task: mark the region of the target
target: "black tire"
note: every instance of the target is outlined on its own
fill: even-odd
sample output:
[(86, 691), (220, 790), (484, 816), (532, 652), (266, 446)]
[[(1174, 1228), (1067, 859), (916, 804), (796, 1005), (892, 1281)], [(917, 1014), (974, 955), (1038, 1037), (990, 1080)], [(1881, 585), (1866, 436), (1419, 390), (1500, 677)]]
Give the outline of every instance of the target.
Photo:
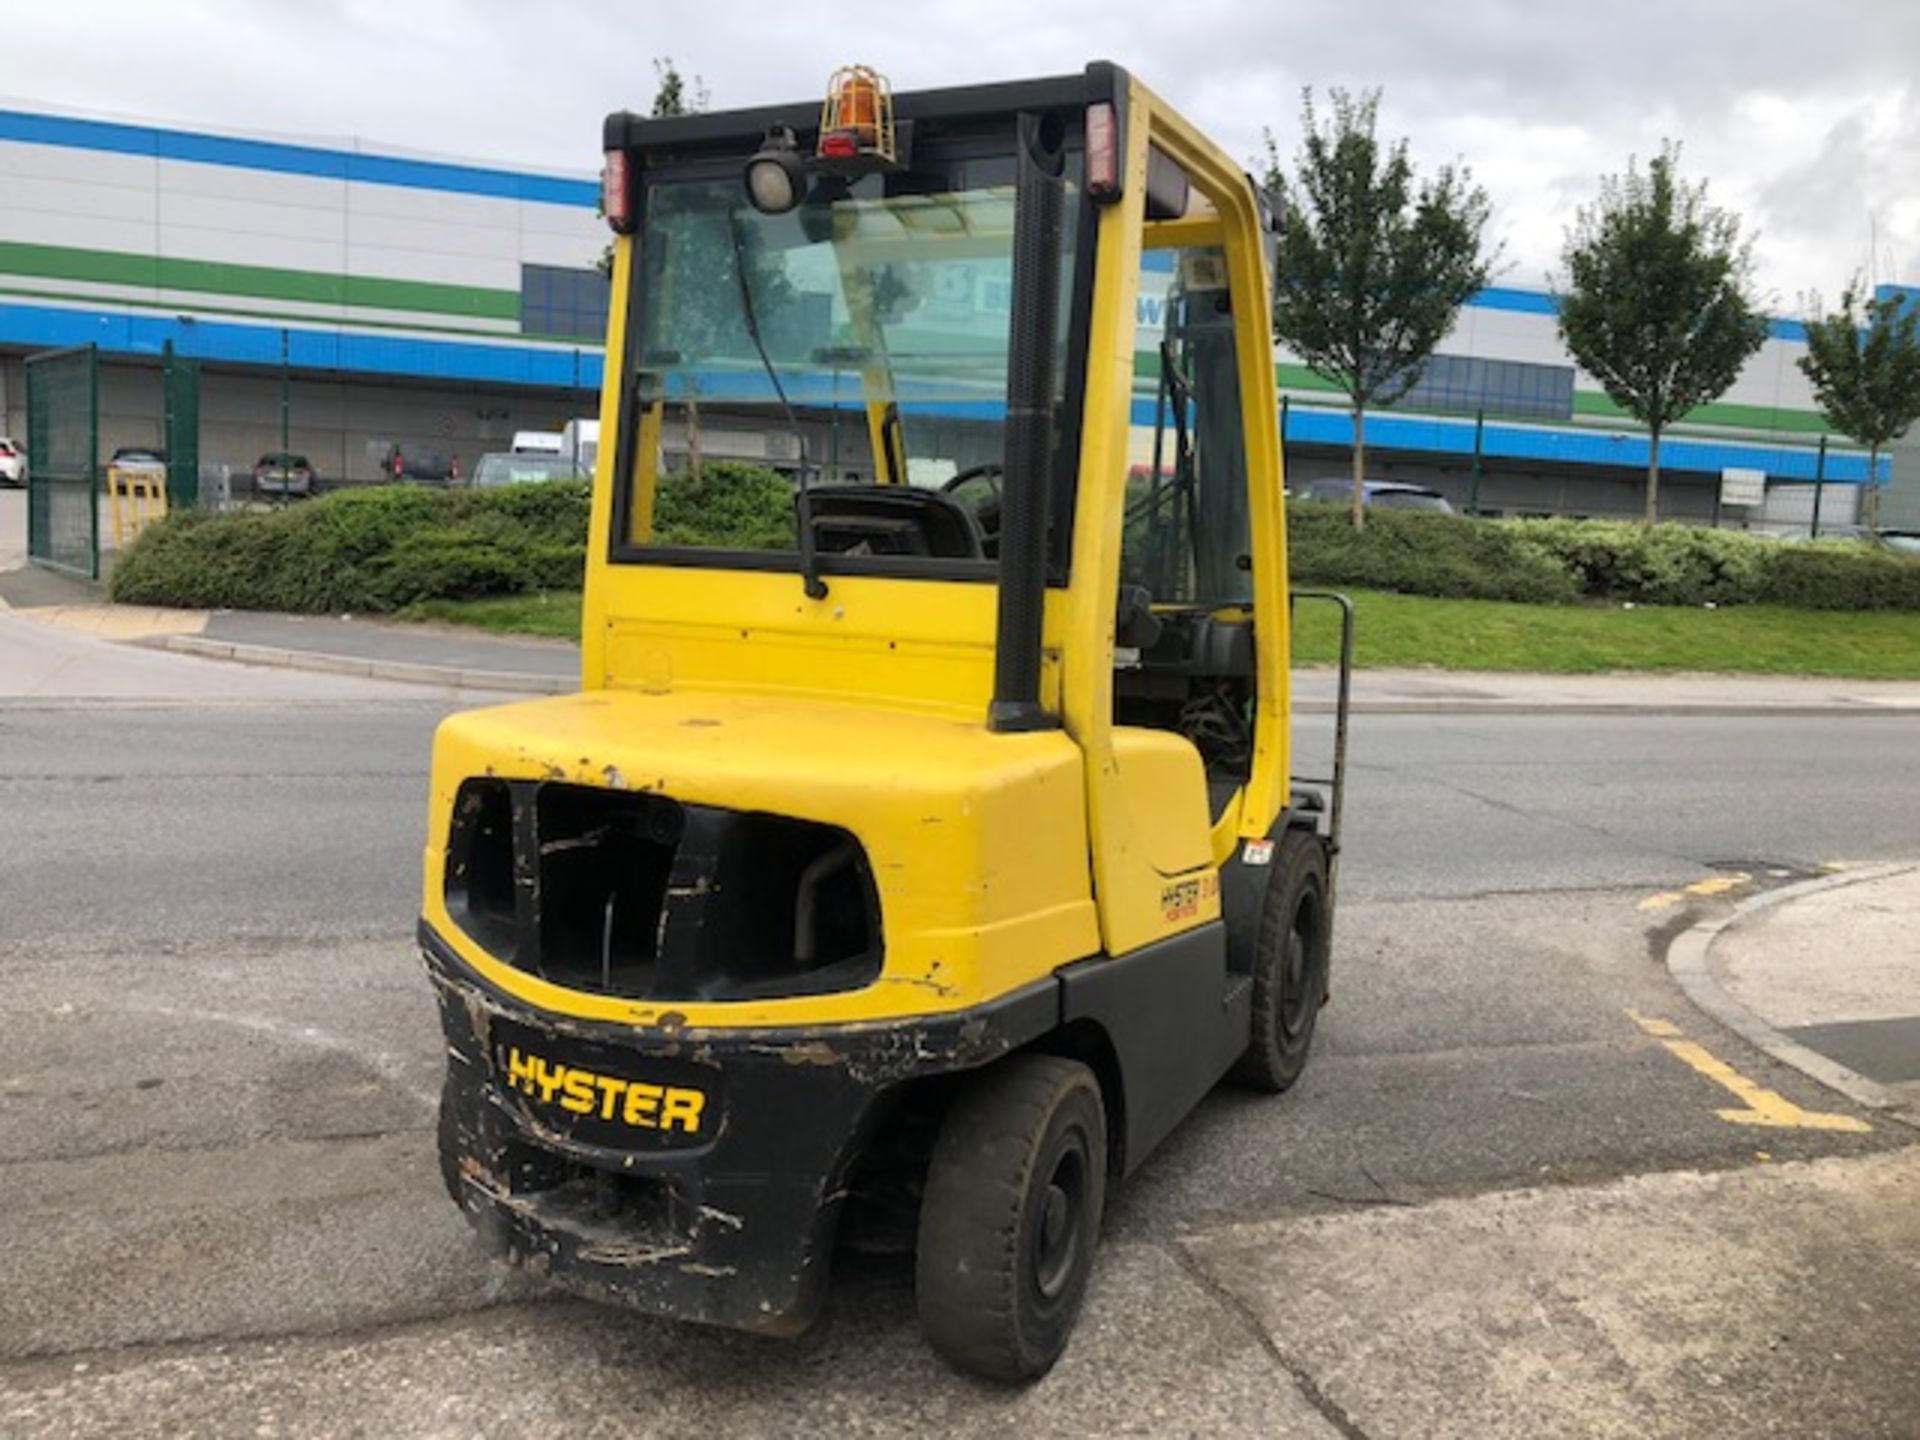
[(933, 1348), (958, 1369), (1000, 1381), (1024, 1381), (1047, 1373), (1064, 1349), (1084, 1298), (1103, 1210), (1107, 1152), (1105, 1110), (1093, 1071), (1074, 1060), (1022, 1053), (971, 1080), (947, 1112), (931, 1160), (919, 1223), (916, 1259), (916, 1300), (923, 1331)]
[(1297, 1080), (1307, 1062), (1317, 1015), (1327, 991), (1332, 918), (1327, 899), (1327, 868), (1324, 850), (1317, 836), (1290, 830), (1277, 840), (1255, 945), (1251, 1026), (1248, 1047), (1231, 1071), (1235, 1081), (1271, 1093), (1283, 1092)]

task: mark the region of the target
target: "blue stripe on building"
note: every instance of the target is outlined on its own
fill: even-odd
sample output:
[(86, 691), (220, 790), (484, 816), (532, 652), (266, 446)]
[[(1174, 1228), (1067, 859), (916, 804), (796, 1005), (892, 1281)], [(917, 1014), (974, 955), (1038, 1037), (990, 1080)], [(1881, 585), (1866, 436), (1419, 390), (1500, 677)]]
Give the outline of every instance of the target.
[[(596, 206), (600, 192), (594, 182), (467, 165), (416, 160), (311, 146), (212, 135), (147, 126), (0, 110), (0, 139), (245, 168), (328, 179), (507, 198), (586, 208)], [(1552, 294), (1497, 285), (1484, 290), (1466, 302), (1470, 307), (1549, 316), (1557, 309)], [(1769, 332), (1774, 338), (1804, 342), (1805, 325), (1785, 319), (1770, 319)], [(1173, 256), (1166, 252), (1147, 252), (1143, 262), (1149, 271), (1172, 270)]]
[[(1645, 471), (1651, 444), (1646, 435), (1585, 428), (1554, 428), (1488, 423), (1484, 428), (1481, 453), (1489, 459), (1530, 461), (1557, 466), (1599, 466)], [(1661, 443), (1662, 470), (1719, 474), (1724, 468), (1759, 468), (1775, 481), (1811, 483), (1814, 479), (1818, 454), (1811, 448), (1669, 437)], [(1378, 413), (1365, 421), (1368, 447), (1471, 458), (1474, 446), (1474, 422)], [(1352, 420), (1346, 412), (1295, 405), (1288, 408), (1287, 439), (1293, 442), (1351, 448)], [(1829, 450), (1825, 478), (1828, 482), (1858, 484), (1867, 482), (1867, 455)], [(1152, 401), (1135, 403), (1135, 424), (1152, 424)], [(1886, 484), (1891, 474), (1891, 459), (1881, 458), (1878, 484)]]
[(417, 160), (302, 145), (209, 135), (145, 126), (0, 110), (0, 139), (208, 164), (319, 178), (514, 199), (591, 209), (598, 201), (598, 187), (593, 182), (475, 166)]
[[(212, 361), (277, 368), (284, 357), (293, 368), (595, 392), (603, 380), (603, 355), (599, 350), (419, 338), (19, 304), (0, 304), (0, 342), (43, 349), (90, 343), (111, 354), (158, 356), (169, 340), (180, 355)], [(1649, 450), (1646, 436), (1589, 429), (1487, 424), (1482, 437), (1485, 456), (1567, 466), (1598, 466), (1644, 470)], [(1759, 468), (1778, 481), (1812, 481), (1816, 455), (1808, 448), (1670, 438), (1662, 446), (1662, 466), (1669, 470), (1715, 474), (1728, 467)], [(1473, 449), (1473, 422), (1379, 413), (1367, 421), (1368, 446), (1384, 450), (1469, 457)], [(1287, 440), (1347, 448), (1352, 442), (1351, 418), (1343, 411), (1296, 405), (1288, 407)], [(1826, 479), (1836, 483), (1864, 483), (1868, 472), (1864, 454), (1829, 451)], [(981, 401), (924, 407), (964, 418), (992, 419), (1004, 410), (999, 403)], [(1154, 400), (1136, 397), (1130, 419), (1140, 427), (1154, 424)], [(1891, 474), (1891, 460), (1881, 460), (1880, 484)], [(711, 394), (723, 387), (724, 377), (715, 376)]]
[(158, 356), (169, 340), (181, 356), (274, 368), (281, 364), (284, 333), (287, 361), (295, 368), (553, 388), (597, 390), (602, 382), (603, 354), (597, 349), (477, 343), (291, 327), (274, 327), (160, 315), (101, 312), (17, 304), (0, 304), (0, 342), (43, 348), (93, 343), (107, 353)]

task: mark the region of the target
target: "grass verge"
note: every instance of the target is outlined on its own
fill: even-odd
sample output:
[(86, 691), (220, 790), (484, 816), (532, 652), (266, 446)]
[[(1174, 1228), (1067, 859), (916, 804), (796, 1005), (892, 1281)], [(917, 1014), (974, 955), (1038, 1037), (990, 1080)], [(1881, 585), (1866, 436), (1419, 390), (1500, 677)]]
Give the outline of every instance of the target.
[[(1706, 672), (1896, 679), (1920, 679), (1920, 613), (1811, 611), (1759, 605), (1722, 608), (1568, 606), (1424, 598), (1377, 591), (1355, 591), (1357, 664), (1367, 668), (1432, 666), (1440, 669), (1579, 674), (1613, 671)], [(406, 608), (398, 618), (470, 625), (502, 633), (578, 638), (580, 619), (579, 592), (550, 592), (462, 601), (422, 601)], [(1332, 606), (1302, 605), (1295, 640), (1295, 660), (1303, 664), (1331, 663), (1337, 655), (1337, 627)]]
[(470, 626), (498, 633), (578, 640), (581, 626), (581, 593), (577, 591), (553, 591), (496, 596), (467, 600), (419, 600), (397, 612), (394, 618), (405, 621), (426, 621)]
[[(1920, 613), (1886, 611), (1851, 613), (1754, 605), (1717, 608), (1536, 605), (1491, 601), (1434, 599), (1374, 591), (1353, 591), (1356, 608), (1356, 664), (1361, 667), (1435, 667), (1440, 669), (1579, 674), (1614, 671), (1705, 672), (1894, 679), (1920, 678)], [(1338, 627), (1332, 606), (1302, 605), (1294, 652), (1297, 663), (1331, 663), (1337, 656)]]

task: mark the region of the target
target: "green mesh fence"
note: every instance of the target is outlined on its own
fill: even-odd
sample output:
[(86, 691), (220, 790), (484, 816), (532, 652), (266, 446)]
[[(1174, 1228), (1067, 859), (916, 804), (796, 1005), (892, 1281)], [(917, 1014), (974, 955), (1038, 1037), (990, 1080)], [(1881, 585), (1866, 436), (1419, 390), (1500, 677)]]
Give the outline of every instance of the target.
[(25, 361), (28, 402), (29, 503), (28, 509), (29, 555), (33, 563), (96, 580), (99, 574), (99, 501), (97, 356), (92, 345), (32, 355)]

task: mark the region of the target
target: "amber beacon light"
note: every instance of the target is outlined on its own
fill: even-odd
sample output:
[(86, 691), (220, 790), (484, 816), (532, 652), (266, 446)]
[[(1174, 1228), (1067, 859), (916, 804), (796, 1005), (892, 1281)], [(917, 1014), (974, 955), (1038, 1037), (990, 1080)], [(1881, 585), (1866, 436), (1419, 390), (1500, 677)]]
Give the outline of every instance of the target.
[(836, 70), (829, 79), (816, 152), (819, 159), (833, 161), (876, 159), (889, 166), (898, 162), (890, 82), (869, 66), (853, 65)]

